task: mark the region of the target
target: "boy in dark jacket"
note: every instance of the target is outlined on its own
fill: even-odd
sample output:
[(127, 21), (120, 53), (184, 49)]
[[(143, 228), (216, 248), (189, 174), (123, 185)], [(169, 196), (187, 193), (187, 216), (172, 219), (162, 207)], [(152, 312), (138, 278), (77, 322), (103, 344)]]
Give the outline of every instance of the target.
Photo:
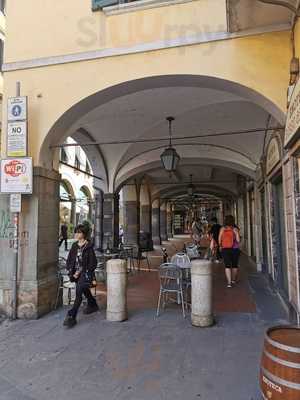
[(87, 299), (88, 304), (86, 309), (84, 311), (85, 314), (90, 314), (99, 310), (97, 303), (90, 290), (91, 284), (94, 278), (94, 272), (97, 266), (97, 262), (92, 243), (88, 240), (89, 234), (89, 229), (84, 225), (78, 225), (75, 230), (75, 237), (77, 241), (73, 244), (69, 253), (67, 261), (67, 269), (69, 272), (70, 279), (72, 282), (76, 282), (76, 297), (72, 308), (68, 312), (64, 322), (64, 325), (68, 327), (72, 327), (77, 323), (76, 318), (78, 310), (82, 302), (82, 296), (84, 295)]

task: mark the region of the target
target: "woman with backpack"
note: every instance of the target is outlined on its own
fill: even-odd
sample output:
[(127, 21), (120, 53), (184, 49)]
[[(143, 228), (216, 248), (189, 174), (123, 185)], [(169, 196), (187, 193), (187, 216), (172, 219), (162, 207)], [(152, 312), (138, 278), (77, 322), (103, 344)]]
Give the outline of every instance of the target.
[(234, 218), (231, 214), (225, 217), (224, 225), (221, 229), (219, 235), (219, 246), (221, 251), (225, 266), (225, 271), (227, 282), (227, 287), (231, 289), (232, 284), (236, 283), (237, 276), (238, 272), (238, 265), (240, 254), (239, 244), (240, 242), (240, 234), (238, 229), (235, 224)]
[(76, 241), (72, 246), (67, 259), (67, 268), (71, 282), (76, 282), (76, 297), (72, 308), (68, 312), (63, 324), (70, 328), (74, 326), (77, 323), (76, 318), (79, 308), (82, 302), (83, 295), (87, 298), (87, 306), (83, 314), (90, 314), (99, 310), (97, 303), (90, 290), (90, 288), (94, 282), (94, 272), (97, 265), (97, 261), (91, 240), (89, 240), (90, 236), (90, 228), (86, 225), (80, 224), (75, 229), (75, 235)]

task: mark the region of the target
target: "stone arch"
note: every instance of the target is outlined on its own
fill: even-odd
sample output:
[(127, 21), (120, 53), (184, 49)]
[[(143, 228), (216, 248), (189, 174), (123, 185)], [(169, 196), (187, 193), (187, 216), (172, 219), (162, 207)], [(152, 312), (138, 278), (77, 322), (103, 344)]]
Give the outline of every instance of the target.
[[(285, 114), (274, 102), (255, 90), (240, 83), (218, 77), (201, 75), (189, 75), (181, 74), (179, 75), (168, 75), (150, 76), (119, 83), (90, 95), (74, 104), (67, 110), (52, 124), (44, 141), (40, 150), (38, 162), (40, 165), (47, 166), (52, 165), (53, 153), (53, 148), (49, 153), (49, 148), (62, 142), (66, 136), (75, 134), (72, 130), (76, 122), (82, 117), (97, 107), (117, 98), (148, 89), (157, 88), (166, 88), (174, 86), (183, 87), (192, 87), (209, 88), (219, 90), (238, 95), (260, 106), (276, 119), (280, 124), (284, 124), (285, 118)], [(113, 178), (116, 174), (117, 165), (116, 169), (111, 171), (109, 179), (109, 190), (112, 191), (114, 187)]]

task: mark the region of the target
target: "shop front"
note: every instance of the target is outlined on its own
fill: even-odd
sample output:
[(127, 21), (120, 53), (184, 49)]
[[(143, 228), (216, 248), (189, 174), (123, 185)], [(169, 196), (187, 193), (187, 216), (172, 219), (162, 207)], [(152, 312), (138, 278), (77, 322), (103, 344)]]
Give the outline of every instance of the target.
[[(284, 170), (283, 161), (283, 147), (280, 133), (274, 132), (269, 141), (266, 153), (265, 169), (266, 177), (265, 187), (267, 187), (267, 211), (264, 206), (266, 193), (264, 188), (261, 194), (262, 210), (262, 237), (269, 236), (270, 244), (270, 260), (271, 268), (269, 268), (269, 272), (276, 288), (285, 301), (289, 302), (289, 283), (288, 260), (286, 234), (286, 220), (287, 216), (286, 212), (285, 193), (285, 189), (283, 183)], [(263, 241), (263, 254), (264, 262), (266, 262), (268, 252), (267, 241)], [(264, 222), (264, 216), (266, 212), (269, 218), (269, 235), (266, 235), (266, 226)]]
[(284, 145), (287, 153), (285, 165), (286, 173), (285, 179), (287, 212), (287, 242), (288, 252), (289, 286), (290, 302), (297, 315), (299, 323), (300, 307), (300, 183), (299, 179), (300, 175), (300, 80), (296, 85), (291, 99), (287, 116)]

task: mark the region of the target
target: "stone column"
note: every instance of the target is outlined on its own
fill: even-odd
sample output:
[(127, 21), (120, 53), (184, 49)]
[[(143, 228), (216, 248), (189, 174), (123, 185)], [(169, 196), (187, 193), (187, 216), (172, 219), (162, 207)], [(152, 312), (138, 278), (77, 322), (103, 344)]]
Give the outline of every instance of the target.
[(163, 241), (168, 240), (167, 229), (167, 215), (166, 204), (165, 202), (161, 204), (160, 209), (160, 226), (161, 240)]
[(173, 236), (173, 207), (169, 202), (167, 205), (167, 234), (168, 238), (172, 238)]
[(152, 203), (152, 234), (153, 242), (155, 245), (159, 245), (161, 244), (160, 227), (160, 203), (159, 198)]
[[(55, 171), (50, 171), (40, 167), (35, 167), (33, 173), (33, 195), (22, 195), (22, 211), (20, 215), (20, 238), (18, 274), (18, 309), (17, 314), (18, 318), (24, 318), (35, 319), (53, 310), (56, 300), (58, 285), (57, 273), (58, 255), (59, 220), (59, 193), (60, 175)], [(8, 196), (1, 196), (0, 206), (1, 210), (0, 248), (1, 252), (0, 269), (0, 308), (10, 316), (12, 312), (12, 285), (13, 257), (12, 242), (11, 238), (13, 233), (12, 216), (9, 212)]]
[(101, 190), (97, 190), (95, 193), (95, 214), (94, 229), (94, 233), (95, 247), (96, 249), (101, 248), (102, 248), (103, 242), (103, 194)]
[(206, 327), (211, 326), (214, 322), (213, 314), (212, 309), (212, 263), (207, 260), (193, 260), (192, 263), (191, 277), (192, 285), (192, 304), (191, 317), (192, 325), (199, 327)]
[(140, 215), (139, 202), (137, 194), (137, 189), (136, 185), (132, 184), (133, 185), (126, 185), (122, 188), (123, 196), (123, 204), (124, 226), (124, 243), (129, 243), (138, 244), (139, 242), (140, 219)]
[(76, 223), (76, 199), (72, 199), (71, 204), (71, 215), (70, 222), (73, 226), (75, 229)]
[(119, 321), (123, 321), (127, 319), (127, 268), (126, 261), (117, 259), (118, 260), (109, 260), (107, 264), (107, 307), (106, 316), (107, 320), (115, 322)]
[(147, 186), (143, 184), (141, 185), (140, 194), (140, 230), (151, 234), (152, 229), (151, 218), (151, 213), (150, 200)]
[(112, 247), (117, 247), (119, 240), (119, 198), (118, 194), (109, 193), (105, 193), (103, 197), (103, 249), (106, 250), (107, 246)]

